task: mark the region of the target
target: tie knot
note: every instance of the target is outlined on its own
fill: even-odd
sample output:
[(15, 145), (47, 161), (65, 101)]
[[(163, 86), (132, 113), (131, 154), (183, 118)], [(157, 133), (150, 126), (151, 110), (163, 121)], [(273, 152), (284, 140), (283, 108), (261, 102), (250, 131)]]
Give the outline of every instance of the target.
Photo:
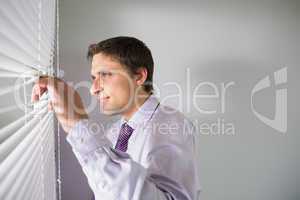
[(127, 151), (128, 143), (130, 137), (134, 130), (132, 127), (130, 127), (127, 123), (123, 123), (125, 124), (122, 124), (119, 135), (115, 149), (121, 150), (121, 151), (125, 152)]
[(121, 128), (121, 132), (122, 132), (127, 135), (131, 135), (134, 129), (126, 123), (123, 123)]

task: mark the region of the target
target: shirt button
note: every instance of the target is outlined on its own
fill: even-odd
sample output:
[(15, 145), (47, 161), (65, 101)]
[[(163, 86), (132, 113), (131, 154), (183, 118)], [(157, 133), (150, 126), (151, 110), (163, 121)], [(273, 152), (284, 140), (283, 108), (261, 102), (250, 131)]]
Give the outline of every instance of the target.
[(106, 181), (103, 181), (101, 185), (102, 185), (102, 189), (104, 189), (107, 184)]

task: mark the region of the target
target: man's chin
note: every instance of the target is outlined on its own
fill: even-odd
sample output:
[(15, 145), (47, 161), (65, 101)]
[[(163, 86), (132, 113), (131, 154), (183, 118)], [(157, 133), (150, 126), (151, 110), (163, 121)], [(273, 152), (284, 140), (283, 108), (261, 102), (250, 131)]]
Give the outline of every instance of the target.
[(100, 112), (105, 115), (121, 115), (128, 109), (124, 107), (122, 108), (116, 108), (116, 107), (114, 108), (110, 107), (107, 105), (101, 105), (100, 103)]
[(100, 112), (105, 115), (111, 116), (115, 115), (119, 115), (121, 113), (115, 110), (101, 109), (100, 108)]

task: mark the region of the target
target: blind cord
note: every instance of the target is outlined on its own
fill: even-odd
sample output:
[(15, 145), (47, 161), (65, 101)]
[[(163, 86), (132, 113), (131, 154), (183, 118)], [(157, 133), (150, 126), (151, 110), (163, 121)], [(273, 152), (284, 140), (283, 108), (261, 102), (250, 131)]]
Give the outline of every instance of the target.
[[(39, 63), (41, 63), (41, 51), (42, 29), (42, 0), (40, 0), (38, 3), (38, 50), (39, 48), (38, 55), (37, 54)], [(40, 138), (41, 143), (40, 141), (41, 162), (41, 176), (42, 186), (41, 184), (42, 190), (42, 195), (41, 199), (44, 200), (45, 198), (45, 178), (44, 155), (44, 148), (42, 144), (43, 144), (43, 139), (44, 139), (42, 134), (41, 133)], [(42, 116), (39, 116), (39, 123), (41, 123), (42, 119), (41, 120)], [(41, 131), (41, 126), (40, 129), (39, 127), (40, 131)], [(39, 96), (40, 98), (40, 93)]]
[(27, 99), (26, 82), (26, 77), (24, 77), (23, 80), (24, 84), (23, 89), (24, 103), (24, 109), (25, 119), (25, 123), (24, 125), (28, 124), (27, 123), (28, 110), (27, 107), (28, 104)]
[[(58, 192), (57, 196), (58, 200), (61, 200), (62, 198), (61, 189), (62, 185), (61, 172), (61, 156), (60, 137), (60, 126), (58, 121), (57, 123), (57, 182), (58, 186), (57, 188)], [(56, 55), (57, 75), (58, 77), (62, 75), (60, 73), (59, 58), (59, 0), (56, 0)]]

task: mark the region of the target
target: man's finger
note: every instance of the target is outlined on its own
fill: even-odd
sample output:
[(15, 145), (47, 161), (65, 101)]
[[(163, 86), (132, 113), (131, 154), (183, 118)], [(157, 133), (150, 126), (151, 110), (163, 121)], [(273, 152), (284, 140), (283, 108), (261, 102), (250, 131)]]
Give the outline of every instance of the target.
[(40, 86), (36, 84), (36, 86), (35, 84), (32, 91), (31, 100), (33, 102), (34, 102), (38, 101), (43, 94), (47, 91), (47, 88), (43, 88), (39, 87)]
[(40, 77), (37, 81), (33, 87), (32, 91), (31, 100), (33, 102), (35, 102), (39, 100), (39, 99), (43, 94), (43, 93), (47, 91), (48, 83), (48, 77)]
[(47, 76), (40, 76), (36, 83), (37, 84), (41, 87), (44, 88), (48, 86), (49, 81), (49, 77)]
[(54, 110), (53, 107), (52, 103), (53, 102), (49, 101), (48, 106), (48, 111), (53, 111)]

